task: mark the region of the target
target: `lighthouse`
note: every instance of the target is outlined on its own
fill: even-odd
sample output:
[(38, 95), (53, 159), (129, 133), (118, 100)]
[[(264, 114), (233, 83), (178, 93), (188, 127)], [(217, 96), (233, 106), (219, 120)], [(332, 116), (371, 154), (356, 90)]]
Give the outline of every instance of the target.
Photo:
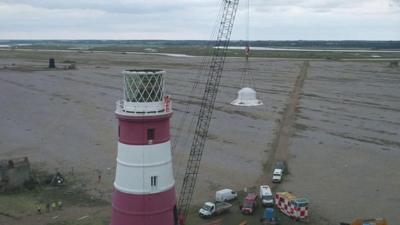
[(111, 225), (177, 225), (177, 215), (175, 189), (175, 181), (173, 175), (170, 136), (170, 121), (172, 110), (170, 98), (164, 94), (164, 80), (165, 70), (124, 70), (123, 75), (123, 99), (117, 102), (115, 111), (118, 122), (118, 150), (116, 171), (112, 201), (112, 212)]

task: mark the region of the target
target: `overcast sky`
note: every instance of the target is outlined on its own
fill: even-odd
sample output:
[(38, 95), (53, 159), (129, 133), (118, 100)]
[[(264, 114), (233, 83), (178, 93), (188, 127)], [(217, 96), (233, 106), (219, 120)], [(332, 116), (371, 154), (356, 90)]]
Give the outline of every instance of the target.
[[(221, 0), (0, 0), (0, 39), (208, 39), (215, 22)], [(250, 39), (256, 40), (400, 40), (400, 0), (250, 0)], [(245, 39), (247, 7), (247, 0), (242, 0), (239, 9), (232, 36), (236, 40)]]

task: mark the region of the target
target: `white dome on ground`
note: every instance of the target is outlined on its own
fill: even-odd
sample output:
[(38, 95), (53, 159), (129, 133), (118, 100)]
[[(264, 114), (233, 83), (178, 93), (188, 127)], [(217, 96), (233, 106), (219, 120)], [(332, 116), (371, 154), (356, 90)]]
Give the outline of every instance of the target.
[(258, 106), (263, 104), (261, 101), (256, 98), (256, 92), (254, 89), (247, 87), (245, 87), (238, 91), (238, 98), (231, 102), (232, 105), (239, 106)]

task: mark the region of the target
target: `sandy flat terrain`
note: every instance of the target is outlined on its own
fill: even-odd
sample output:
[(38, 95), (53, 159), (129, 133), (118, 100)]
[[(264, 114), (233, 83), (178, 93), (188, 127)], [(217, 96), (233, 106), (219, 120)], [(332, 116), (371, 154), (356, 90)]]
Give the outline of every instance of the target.
[(350, 221), (356, 217), (387, 217), (392, 224), (400, 223), (400, 173), (399, 169), (400, 155), (400, 91), (400, 70), (389, 68), (383, 63), (354, 63), (312, 62), (304, 85), (295, 126), (296, 132), (290, 148), (291, 156), (289, 161), (291, 174), (288, 181), (281, 188), (292, 190), (310, 198), (313, 210), (317, 213), (322, 215), (332, 224), (337, 224), (341, 221)]
[[(0, 51), (0, 58), (0, 158), (27, 155), (35, 166), (51, 170), (57, 169), (64, 171), (74, 170), (83, 173), (86, 180), (95, 181), (100, 170), (104, 178), (101, 188), (106, 194), (105, 198), (109, 201), (115, 171), (116, 137), (115, 101), (122, 97), (122, 69), (159, 68), (167, 70), (166, 83), (167, 91), (173, 98), (172, 140), (179, 136), (178, 146), (174, 149), (174, 168), (178, 192), (180, 186), (191, 141), (191, 115), (198, 110), (198, 100), (187, 104), (194, 81), (201, 81), (195, 95), (200, 97), (204, 78), (197, 71), (202, 61), (201, 57), (177, 57), (112, 53), (36, 52), (14, 52)], [(400, 197), (400, 141), (400, 72), (399, 68), (389, 68), (387, 62), (349, 62), (311, 61), (296, 103), (293, 124), (288, 125), (294, 130), (287, 148), (290, 174), (278, 189), (291, 191), (300, 196), (308, 197), (312, 203), (310, 209), (320, 223), (333, 224), (359, 217), (385, 216), (392, 221), (399, 221)], [(199, 175), (194, 202), (198, 204), (213, 196), (213, 192), (219, 188), (230, 187), (240, 190), (244, 188), (259, 185), (261, 181), (269, 181), (265, 169), (275, 150), (275, 143), (283, 115), (288, 105), (303, 64), (302, 60), (254, 59), (251, 64), (258, 94), (264, 105), (256, 108), (239, 108), (230, 105), (240, 87), (242, 59), (230, 57), (227, 61), (209, 132), (209, 136)], [(68, 60), (77, 61), (78, 70), (44, 70), (48, 57), (55, 57), (58, 63)], [(12, 64), (16, 64), (15, 68), (1, 69)], [(181, 128), (180, 121), (188, 118)]]

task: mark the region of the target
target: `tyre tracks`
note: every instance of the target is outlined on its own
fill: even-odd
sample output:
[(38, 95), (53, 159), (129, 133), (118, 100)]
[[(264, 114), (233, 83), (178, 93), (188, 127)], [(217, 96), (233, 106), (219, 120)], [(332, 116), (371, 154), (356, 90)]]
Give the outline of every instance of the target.
[(261, 183), (271, 183), (272, 172), (272, 168), (274, 164), (277, 160), (283, 161), (287, 164), (289, 154), (290, 138), (294, 131), (293, 125), (296, 117), (296, 110), (299, 103), (302, 88), (305, 80), (307, 76), (309, 65), (309, 61), (304, 61), (301, 68), (299, 75), (297, 77), (289, 98), (285, 109), (280, 120), (278, 122), (278, 128), (272, 143), (270, 147), (270, 152), (267, 160), (264, 165), (264, 175), (259, 179)]

